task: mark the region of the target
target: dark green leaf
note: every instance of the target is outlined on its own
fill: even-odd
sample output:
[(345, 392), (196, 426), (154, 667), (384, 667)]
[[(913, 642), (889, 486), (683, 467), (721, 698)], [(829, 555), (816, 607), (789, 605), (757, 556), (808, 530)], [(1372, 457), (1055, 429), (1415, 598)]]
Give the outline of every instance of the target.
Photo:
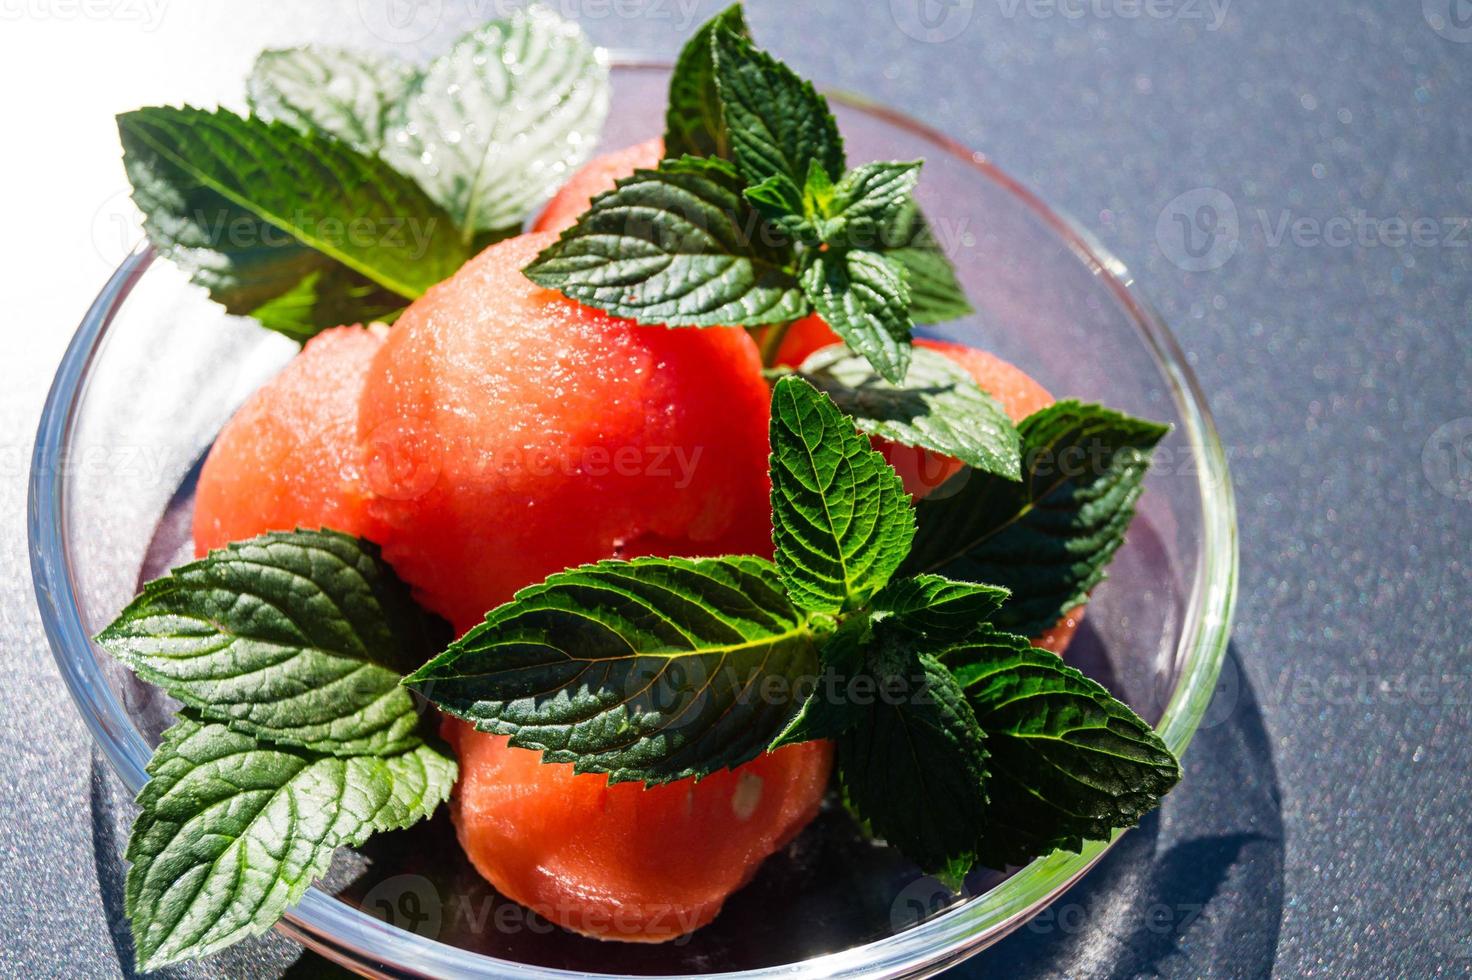
[[(232, 313), (247, 315), (291, 295), (294, 313), (266, 324), (298, 339), (329, 326), (372, 318), (397, 307), (455, 271), (467, 256), (449, 218), (412, 181), (333, 138), (301, 133), (284, 123), (242, 118), (226, 110), (207, 111), (189, 108), (145, 108), (117, 118), (134, 198), (145, 214), (145, 230), (156, 248), (187, 271)], [(300, 306), (309, 293), (315, 300), (307, 313)]]
[(769, 749), (819, 739), (833, 739), (865, 720), (868, 705), (859, 703), (855, 696), (854, 685), (867, 683), (868, 668), (869, 650), (873, 637), (873, 625), (869, 615), (859, 614), (847, 618), (819, 649), (820, 672), (814, 680), (813, 690), (804, 698), (797, 713), (787, 727), (773, 741)]
[(690, 157), (664, 163), (658, 171), (640, 170), (618, 182), (614, 190), (595, 198), (590, 208), (524, 271), (532, 281), (607, 312), (644, 323), (685, 326), (750, 325), (784, 322), (806, 315), (808, 308), (791, 269), (792, 251), (785, 239), (772, 240), (773, 233), (742, 196), (740, 182), (723, 162)]
[(346, 142), (364, 153), (375, 154), (383, 149), (390, 108), (401, 100), (417, 73), (410, 64), (385, 54), (322, 46), (267, 50), (258, 55), (246, 84), (248, 101), (253, 112), (260, 118), (285, 121), (301, 132), (320, 132)]
[(757, 756), (788, 723), (797, 709), (793, 696), (772, 696), (772, 683), (787, 687), (816, 670), (813, 630), (784, 594), (772, 564), (752, 556), (702, 559), (654, 558), (603, 562), (560, 573), (522, 591), (405, 682), (448, 712), (488, 731), (511, 736), (512, 745), (541, 750), (545, 762), (571, 762), (579, 772), (607, 772), (612, 780), (660, 783), (736, 766)]
[(928, 872), (957, 873), (974, 861), (977, 835), (987, 816), (987, 749), (983, 733), (950, 672), (929, 655), (912, 656), (905, 670), (883, 674), (865, 719), (837, 739), (839, 774), (851, 807), (873, 831)]
[(780, 224), (795, 219), (801, 220), (804, 206), (803, 193), (786, 175), (778, 174), (745, 189), (744, 195), (765, 217)]
[(1021, 478), (1020, 436), (1004, 409), (994, 398), (983, 392), (965, 370), (939, 352), (915, 347), (904, 382), (896, 386), (877, 374), (870, 364), (840, 344), (813, 353), (801, 366), (801, 372), (852, 417), (862, 431), (903, 445), (916, 446), (959, 459), (973, 468), (1015, 481)]
[(859, 249), (808, 253), (809, 261), (801, 276), (802, 290), (818, 313), (852, 350), (864, 357), (883, 378), (895, 384), (903, 383), (912, 357), (910, 297), (903, 270), (880, 253)]
[(733, 158), (748, 184), (759, 184), (772, 175), (783, 174), (799, 187), (805, 183), (810, 161), (817, 161), (835, 181), (845, 170), (843, 143), (826, 100), (784, 64), (752, 45), (750, 41), (731, 31), (717, 29), (714, 34), (715, 76)]
[(988, 787), (991, 802), (981, 852), (983, 862), (994, 867), (1023, 863), (1058, 848), (1079, 851), (1084, 840), (1107, 840), (1116, 829), (1131, 827), (1155, 806), (1180, 778), (1179, 764), (1151, 727), (1099, 685), (1063, 663), (1055, 654), (1032, 647), (1023, 637), (994, 632), (945, 651), (940, 658), (957, 675), (980, 726), (986, 733), (992, 774)]
[(729, 157), (731, 152), (728, 136), (714, 77), (713, 37), (717, 31), (727, 31), (740, 37), (750, 39), (740, 4), (733, 4), (706, 23), (687, 41), (676, 62), (670, 82), (664, 141), (665, 153), (673, 158), (683, 155)]
[(328, 868), (334, 848), (359, 844), (374, 832), (402, 828), (428, 816), (448, 796), (457, 772), (454, 760), (425, 744), (396, 755), (340, 757), (259, 742), (222, 724), (203, 721), (185, 711), (165, 735), (148, 766), (150, 780), (138, 797), (139, 810), (126, 853), (130, 866), (124, 890), (139, 969), (150, 970), (184, 959), (204, 955), (269, 929)]
[(874, 597), (873, 606), (881, 616), (881, 632), (926, 639), (926, 649), (935, 649), (962, 640), (989, 621), (1003, 605), (1008, 596), (1007, 589), (995, 586), (950, 580), (937, 575), (925, 574), (893, 581)]
[(307, 274), (284, 292), (251, 309), (248, 313), (263, 326), (303, 343), (329, 325), (380, 322), (391, 323), (408, 303), (405, 298), (377, 287), (343, 266), (330, 264)]
[(910, 574), (933, 569), (956, 579), (993, 583), (1011, 589), (1012, 598), (996, 618), (997, 626), (1032, 637), (1052, 626), (1065, 611), (1085, 601), (1088, 593), (1104, 577), (1104, 569), (1122, 542), (1141, 490), (1151, 450), (1170, 428), (1093, 405), (1065, 400), (1036, 413), (1021, 423), (1023, 478), (1020, 483), (972, 470), (963, 470), (917, 506), (918, 533), (903, 570)]
[(797, 376), (780, 378), (773, 387), (770, 432), (773, 522), (777, 566), (794, 602), (812, 612), (836, 613), (859, 608), (886, 583), (905, 556), (914, 530), (911, 508), (898, 475), (855, 429), (853, 421), (841, 413), (831, 399)]
[(910, 293), (911, 315), (916, 324), (931, 324), (967, 316), (974, 312), (959, 281), (953, 264), (912, 198), (892, 215), (881, 233), (885, 255), (904, 269)]
[(558, 189), (590, 152), (608, 110), (609, 84), (603, 57), (586, 39), (577, 25), (538, 5), (474, 29), (425, 69), (395, 109), (383, 151), (386, 159), (414, 178), (451, 214), (469, 244), (479, 233), (518, 229), (527, 213)]
[(152, 582), (97, 639), (100, 644), (139, 675), (201, 713), (256, 737), (337, 755), (398, 753), (419, 744), (417, 711), (409, 693), (399, 686), (400, 674), (422, 663), (432, 650), (424, 618), (373, 545), (329, 530), (269, 534), (224, 548)]
[(921, 161), (908, 162), (878, 162), (861, 165), (848, 172), (834, 187), (825, 208), (825, 214), (835, 222), (834, 228), (824, 239), (840, 245), (880, 250), (886, 238), (887, 230), (901, 211), (909, 206), (911, 192), (918, 181)]

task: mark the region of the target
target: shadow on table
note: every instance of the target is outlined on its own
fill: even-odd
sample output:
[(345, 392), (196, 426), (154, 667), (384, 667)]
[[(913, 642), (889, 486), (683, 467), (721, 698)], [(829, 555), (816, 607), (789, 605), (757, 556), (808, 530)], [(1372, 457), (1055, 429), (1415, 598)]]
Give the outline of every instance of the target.
[(1186, 777), (1163, 811), (1156, 811), (1120, 841), (1088, 876), (1016, 933), (947, 974), (953, 980), (975, 977), (1040, 978), (1066, 977), (1209, 976), (1260, 977), (1270, 974), (1276, 955), (1283, 903), (1283, 836), (1279, 791), (1272, 749), (1255, 693), (1248, 684), (1234, 646), (1229, 649), (1214, 701), (1186, 755)]

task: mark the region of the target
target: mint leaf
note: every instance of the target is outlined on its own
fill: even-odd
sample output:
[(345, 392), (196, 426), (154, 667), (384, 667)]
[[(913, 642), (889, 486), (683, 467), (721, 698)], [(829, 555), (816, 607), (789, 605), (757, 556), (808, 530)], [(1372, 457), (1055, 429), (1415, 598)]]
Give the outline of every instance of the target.
[(974, 312), (958, 279), (955, 268), (912, 197), (891, 215), (881, 231), (884, 255), (904, 269), (910, 294), (910, 310), (913, 321), (918, 324), (931, 324), (968, 316)]
[(900, 635), (927, 640), (927, 649), (937, 649), (966, 638), (989, 621), (1006, 602), (1008, 590), (995, 586), (953, 580), (927, 574), (893, 581), (874, 597), (873, 606), (880, 617), (880, 635)]
[(639, 170), (593, 201), (591, 207), (524, 271), (538, 285), (558, 290), (574, 300), (641, 323), (680, 326), (755, 325), (790, 321), (809, 312), (791, 269), (791, 248), (784, 240), (772, 241), (770, 232), (743, 197), (740, 181), (723, 161), (688, 157), (664, 163), (659, 171)]
[(148, 766), (150, 779), (138, 797), (139, 812), (127, 847), (126, 911), (132, 923), (138, 968), (147, 971), (188, 958), (204, 955), (269, 929), (328, 868), (334, 848), (359, 844), (374, 832), (404, 827), (425, 817), (448, 796), (456, 774), (455, 761), (425, 744), (396, 755), (340, 758), (257, 741), (222, 724), (202, 721), (186, 711), (165, 734)]
[(428, 630), (407, 589), (380, 558), (377, 547), (334, 531), (271, 533), (223, 548), (147, 584), (142, 592), (96, 640), (141, 677), (202, 714), (249, 735), (334, 755), (395, 754), (419, 745), (417, 711), (410, 695), (399, 686), (401, 672), (422, 663), (431, 651)]
[(267, 50), (258, 55), (246, 83), (247, 99), (254, 114), (264, 119), (284, 121), (303, 133), (320, 132), (336, 138), (367, 154), (376, 154), (384, 146), (389, 110), (402, 99), (416, 73), (412, 66), (388, 55), (333, 47), (315, 46), (289, 49)]
[(301, 285), (311, 277), (317, 301), (308, 316), (298, 311), (284, 321), (269, 319), (265, 324), (302, 340), (307, 331), (375, 317), (395, 309), (456, 270), (469, 254), (456, 238), (450, 219), (407, 177), (329, 137), (300, 133), (286, 124), (243, 118), (225, 110), (185, 108), (147, 108), (118, 116), (126, 169), (151, 242), (210, 292), (231, 313), (249, 315), (289, 294), (302, 297)]
[(1023, 863), (1060, 847), (1078, 852), (1084, 840), (1107, 840), (1115, 830), (1135, 825), (1180, 780), (1180, 765), (1149, 725), (1095, 682), (1065, 664), (1055, 654), (1034, 648), (1020, 636), (996, 632), (978, 634), (970, 643), (945, 650), (940, 659), (955, 673), (982, 729), (986, 732), (991, 774), (988, 786), (990, 801), (980, 857), (992, 868)]
[(511, 745), (540, 750), (546, 762), (572, 762), (576, 771), (608, 773), (612, 782), (636, 780), (652, 784), (712, 773), (754, 759), (787, 724), (796, 708), (790, 698), (770, 698), (762, 683), (774, 677), (789, 683), (815, 671), (814, 631), (785, 595), (772, 564), (752, 556), (702, 559), (654, 558), (602, 562), (559, 573), (521, 592), (404, 682), (445, 710), (489, 732), (511, 736)]
[(903, 560), (915, 529), (910, 506), (900, 478), (827, 396), (797, 376), (779, 378), (773, 388), (770, 430), (773, 524), (777, 567), (794, 602), (804, 610), (833, 614), (860, 608), (889, 578)]
[(841, 410), (852, 417), (861, 431), (904, 445), (916, 446), (957, 458), (975, 469), (1015, 481), (1021, 478), (1020, 435), (1001, 405), (978, 387), (966, 371), (940, 352), (915, 347), (903, 384), (893, 384), (875, 372), (869, 363), (840, 344), (815, 352), (802, 364), (801, 374), (832, 397)]
[(731, 30), (715, 29), (713, 41), (715, 77), (733, 159), (748, 184), (758, 184), (774, 175), (785, 175), (795, 186), (804, 184), (811, 160), (817, 162), (834, 180), (845, 171), (843, 141), (826, 100), (792, 70)]
[(928, 872), (958, 877), (974, 862), (978, 829), (987, 820), (987, 751), (984, 736), (953, 675), (933, 657), (911, 653), (878, 677), (879, 685), (863, 719), (837, 738), (839, 775), (851, 807), (874, 832)]
[(803, 193), (785, 174), (775, 174), (745, 189), (744, 195), (765, 217), (789, 234), (796, 233), (806, 225), (803, 215), (804, 204)]
[(912, 357), (910, 299), (902, 268), (877, 252), (856, 249), (807, 253), (808, 263), (801, 276), (802, 290), (818, 313), (852, 350), (864, 357), (883, 378), (894, 384), (903, 383)]
[(864, 720), (866, 707), (854, 686), (867, 676), (866, 668), (869, 647), (874, 637), (873, 623), (868, 615), (861, 614), (847, 617), (819, 649), (820, 670), (813, 689), (806, 697), (790, 722), (770, 744), (770, 752), (785, 745), (821, 739), (834, 739)]
[(383, 151), (386, 160), (418, 181), (452, 216), (466, 243), (481, 243), (516, 232), (529, 211), (556, 191), (592, 148), (607, 113), (610, 86), (604, 56), (588, 42), (577, 25), (535, 5), (472, 30), (422, 72), (393, 112)]
[(832, 189), (830, 200), (823, 204), (825, 215), (833, 221), (833, 227), (823, 239), (838, 244), (877, 249), (887, 228), (911, 200), (910, 195), (918, 180), (921, 161), (908, 162), (879, 162), (864, 164), (846, 173)]
[[(392, 323), (406, 306), (406, 299), (366, 283), (360, 276), (343, 266), (330, 264), (309, 272), (278, 294), (249, 309), (249, 315), (265, 327), (303, 343), (331, 325), (378, 322)], [(196, 273), (196, 282), (202, 277)]]
[(827, 215), (832, 211), (835, 186), (831, 177), (817, 159), (809, 160), (808, 169), (802, 191), (803, 213), (813, 216)]
[(1016, 482), (979, 471), (965, 470), (917, 505), (918, 530), (904, 572), (938, 571), (952, 578), (992, 583), (1010, 589), (1013, 597), (996, 617), (997, 626), (1032, 637), (1052, 626), (1065, 611), (1085, 601), (1088, 592), (1104, 578), (1104, 569), (1123, 540), (1143, 484), (1151, 450), (1170, 427), (1076, 401), (1062, 401), (1036, 413), (1019, 424), (1022, 447), (1022, 481)]
[(731, 152), (729, 138), (714, 77), (713, 38), (718, 31), (725, 31), (748, 40), (750, 35), (739, 3), (729, 7), (704, 24), (684, 45), (676, 62), (670, 82), (664, 140), (665, 154), (671, 157), (690, 155), (728, 158)]

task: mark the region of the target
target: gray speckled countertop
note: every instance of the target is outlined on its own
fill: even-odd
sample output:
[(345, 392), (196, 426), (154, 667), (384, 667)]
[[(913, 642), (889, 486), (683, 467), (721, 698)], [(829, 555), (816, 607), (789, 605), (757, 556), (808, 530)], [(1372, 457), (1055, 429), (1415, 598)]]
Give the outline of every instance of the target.
[[(814, 78), (889, 101), (976, 147), (1079, 221), (1128, 264), (1178, 336), (1208, 393), (1233, 463), (1241, 521), (1242, 587), (1234, 641), (1216, 704), (1188, 756), (1186, 783), (1087, 880), (1031, 925), (955, 973), (962, 976), (1469, 976), (1472, 967), (1472, 642), (1464, 625), (1472, 597), (1472, 9), (1468, 0), (924, 0), (752, 1), (753, 27)], [(381, 46), (388, 0), (281, 5), (199, 0), (19, 0), (0, 4), (0, 128), (6, 135), (0, 253), (8, 305), (0, 357), (0, 650), (0, 974), (114, 976), (121, 970), (97, 881), (91, 809), (109, 790), (43, 642), (32, 600), (23, 525), (25, 470), (42, 395), (72, 328), (131, 237), (111, 114), (143, 103), (234, 101), (257, 49), (315, 39)], [(717, 4), (677, 0), (554, 0), (604, 45), (666, 52)], [(324, 964), (274, 936), (184, 972), (190, 975), (318, 975)], [(421, 3), (437, 19), (422, 45), (430, 50), (496, 3)]]

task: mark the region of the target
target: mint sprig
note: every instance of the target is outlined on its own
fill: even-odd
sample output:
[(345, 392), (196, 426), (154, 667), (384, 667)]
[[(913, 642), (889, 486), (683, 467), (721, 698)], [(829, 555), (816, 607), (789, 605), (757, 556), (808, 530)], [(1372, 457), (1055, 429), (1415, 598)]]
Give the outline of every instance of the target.
[(332, 325), (392, 319), (410, 301), (457, 270), (474, 251), (517, 232), (528, 212), (557, 189), (590, 152), (607, 111), (609, 88), (605, 58), (574, 25), (537, 6), (476, 28), (424, 68), (383, 55), (326, 47), (266, 51), (259, 56), (246, 86), (251, 118), (220, 110), (150, 108), (119, 116), (126, 168), (150, 241), (232, 313), (252, 316), (267, 327), (301, 342)]
[(736, 323), (782, 323), (803, 315), (808, 308), (797, 283), (793, 259), (784, 241), (753, 232), (761, 220), (741, 195), (740, 180), (727, 162), (711, 158), (687, 157), (667, 162), (658, 171), (640, 170), (617, 182), (615, 189), (595, 198), (588, 212), (524, 270), (537, 285), (560, 290), (572, 299), (639, 322), (709, 326)]
[[(616, 315), (671, 326), (739, 325), (754, 328), (787, 323), (815, 311), (890, 383), (903, 383), (910, 360), (911, 331), (917, 315), (929, 320), (970, 310), (952, 270), (912, 201), (920, 162), (874, 162), (847, 170), (842, 138), (827, 100), (793, 70), (751, 42), (738, 4), (703, 25), (682, 51), (671, 82), (666, 122), (666, 159), (658, 172), (689, 174), (693, 159), (729, 161), (730, 174), (712, 175), (696, 202), (683, 195), (647, 193), (647, 172), (619, 182), (525, 270), (534, 282)], [(923, 291), (914, 296), (908, 281), (913, 271)], [(634, 243), (633, 254), (622, 252), (625, 239)], [(766, 289), (749, 302), (759, 283)]]
[[(1000, 864), (1100, 837), (1135, 822), (1175, 781), (1174, 759), (1147, 724), (1097, 686), (996, 625), (1010, 607), (1008, 589), (925, 574), (896, 579), (914, 534), (911, 507), (897, 476), (829, 397), (801, 377), (785, 376), (774, 384), (770, 435), (775, 564), (758, 558), (612, 560), (559, 573), (489, 613), (485, 622), (404, 681), (448, 712), (580, 770), (651, 783), (708, 775), (785, 745), (820, 738), (837, 740), (839, 778), (859, 819), (923, 867), (954, 882), (978, 861)], [(1005, 775), (993, 777), (993, 743), (1004, 753)], [(1040, 799), (1024, 807), (1016, 801), (1029, 792)]]
[(928, 571), (1005, 586), (1013, 596), (997, 619), (998, 625), (1027, 636), (1037, 635), (1054, 624), (1067, 610), (1086, 601), (1088, 592), (1103, 580), (1105, 568), (1122, 542), (1141, 492), (1152, 449), (1169, 431), (1169, 426), (1135, 418), (1095, 405), (1069, 400), (1045, 408), (1020, 422), (1022, 479), (1018, 482), (978, 470), (963, 470), (917, 506), (918, 532), (904, 569), (911, 574)]
[[(345, 311), (362, 310), (378, 318), (398, 308), (456, 270), (468, 256), (449, 218), (410, 178), (330, 137), (302, 134), (286, 124), (187, 107), (142, 109), (118, 116), (125, 166), (151, 242), (201, 284), (231, 313), (260, 316), (264, 325), (301, 339), (320, 329), (342, 323)], [(270, 303), (309, 288), (316, 297), (311, 316), (269, 317)]]
[(104, 648), (185, 705), (151, 758), (127, 852), (126, 906), (141, 970), (203, 955), (269, 929), (327, 868), (334, 848), (360, 844), (374, 832), (403, 828), (425, 818), (450, 795), (457, 763), (427, 730), (400, 681), (400, 669), (420, 659), (432, 629), (372, 545), (333, 531), (273, 533), (229, 546), (145, 586), (144, 592), (97, 639)]

